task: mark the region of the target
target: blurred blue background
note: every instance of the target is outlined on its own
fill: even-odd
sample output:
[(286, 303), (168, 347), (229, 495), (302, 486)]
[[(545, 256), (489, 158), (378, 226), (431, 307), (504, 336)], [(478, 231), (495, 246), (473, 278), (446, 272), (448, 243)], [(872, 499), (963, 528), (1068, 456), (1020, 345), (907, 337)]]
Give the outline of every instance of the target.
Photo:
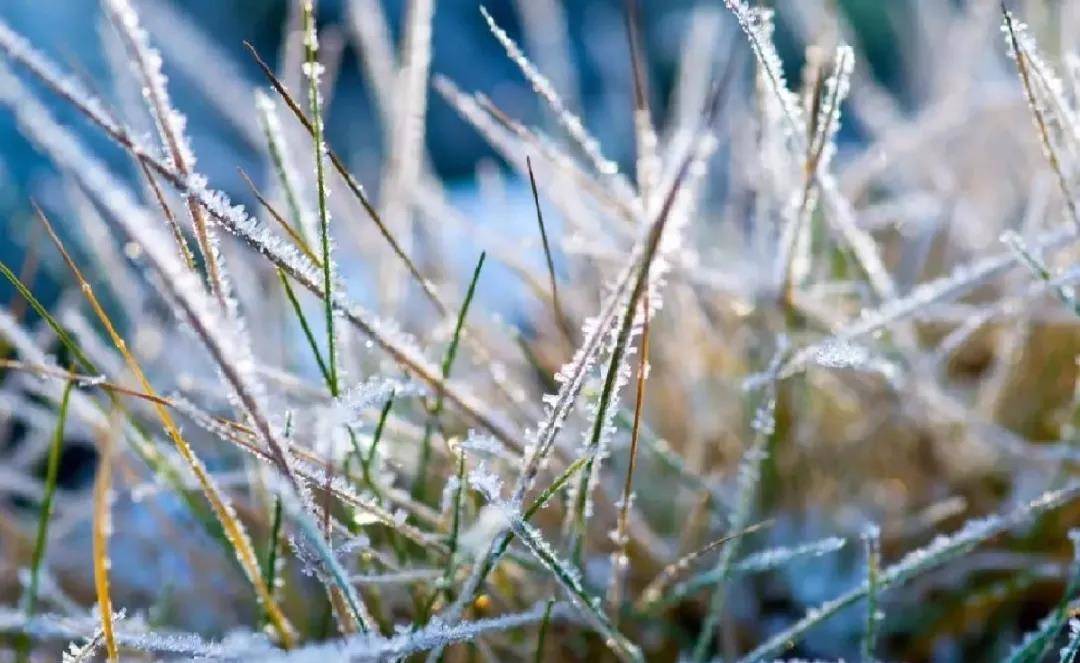
[[(165, 4), (186, 17), (218, 51), (198, 54), (216, 66), (233, 68), (250, 88), (265, 82), (241, 42), (250, 40), (269, 62), (276, 62), (289, 16), (288, 0), (157, 0), (153, 3), (135, 2), (156, 46), (162, 48), (174, 102), (186, 116), (200, 171), (239, 202), (254, 203), (235, 171), (238, 166), (259, 176), (264, 160), (234, 127), (248, 114), (251, 127), (257, 124), (250, 97), (228, 101), (236, 114), (229, 119), (214, 105), (166, 46), (184, 42), (152, 6)], [(632, 91), (621, 0), (567, 0), (564, 4), (570, 51), (563, 76), (548, 71), (573, 108), (581, 113), (609, 157), (628, 165), (633, 149), (630, 107)], [(487, 28), (475, 0), (439, 0), (436, 4), (432, 73), (446, 75), (466, 91), (483, 91), (510, 115), (529, 124), (543, 124), (546, 119), (533, 93)], [(6, 0), (0, 4), (0, 18), (113, 103), (117, 103), (106, 47), (111, 29), (94, 0)], [(382, 131), (346, 27), (349, 19), (343, 0), (323, 0), (319, 9), (320, 27), (328, 44), (335, 41), (344, 47), (333, 101), (326, 116), (330, 141), (369, 188), (378, 184)], [(0, 259), (17, 266), (30, 239), (29, 199), (34, 198), (47, 203), (58, 194), (52, 167), (19, 135), (8, 112), (0, 110), (0, 222), (6, 241), (0, 243)], [(647, 49), (651, 101), (656, 115), (661, 117), (697, 0), (641, 0), (641, 24)], [(479, 162), (499, 163), (485, 142), (432, 90), (427, 118), (427, 144), (435, 169), (454, 190), (470, 190)], [(908, 14), (909, 1), (843, 0), (835, 3), (854, 27), (858, 44), (876, 78), (903, 98), (904, 91), (893, 35)], [(532, 56), (535, 48), (522, 33), (520, 11), (530, 0), (489, 0), (485, 5), (493, 16)], [(778, 42), (790, 74), (797, 77), (803, 49), (784, 20), (784, 3), (779, 3)], [(77, 114), (45, 93), (56, 113), (96, 146), (106, 144)], [(405, 3), (401, 0), (385, 0), (382, 4), (397, 41)], [(46, 272), (34, 285), (47, 300), (52, 289)], [(131, 167), (117, 150), (106, 150), (119, 169)], [(730, 25), (725, 25), (724, 39), (738, 38)]]

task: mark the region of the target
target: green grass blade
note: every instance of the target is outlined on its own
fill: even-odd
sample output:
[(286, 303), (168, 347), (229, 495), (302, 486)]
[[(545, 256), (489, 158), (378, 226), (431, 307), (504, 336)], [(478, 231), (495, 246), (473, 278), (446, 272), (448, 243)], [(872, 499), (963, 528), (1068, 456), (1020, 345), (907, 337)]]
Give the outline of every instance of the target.
[[(441, 389), (436, 392), (435, 402), (430, 411), (424, 429), (419, 466), (412, 492), (415, 499), (423, 502), (425, 495), (425, 481), (431, 453), (431, 439), (443, 408), (444, 398), (444, 393)], [(444, 382), (449, 379), (450, 374), (457, 352), (468, 310), (474, 296), (477, 283), (486, 258), (486, 252), (482, 252), (475, 268), (463, 302), (458, 314), (453, 335), (441, 365), (441, 376)]]
[(82, 350), (66, 330), (44, 306), (21, 280), (4, 262), (0, 261), (0, 272), (15, 288), (18, 292), (30, 305), (37, 314), (46, 322), (56, 335), (62, 344), (80, 364), (87, 371), (95, 374), (99, 372), (94, 364)]
[(317, 57), (318, 51), (313, 2), (305, 2), (303, 10), (305, 54), (305, 63), (308, 75), (308, 93), (310, 110), (312, 117), (314, 151), (318, 205), (324, 299), (325, 320), (327, 332), (327, 370), (331, 395), (335, 397), (339, 395), (336, 342), (334, 329), (333, 294), (333, 282), (326, 183), (324, 130), (321, 106), (322, 102), (318, 84), (321, 65)]
[(47, 463), (45, 486), (45, 492), (41, 506), (31, 563), (29, 588), (26, 597), (26, 611), (29, 616), (35, 612), (40, 575), (40, 568), (43, 561), (47, 543), (47, 534), (58, 480), (60, 456), (62, 448), (71, 392), (75, 382), (70, 380), (65, 385), (59, 409), (56, 428), (50, 445)]
[(293, 310), (299, 321), (305, 337), (309, 345), (328, 388), (332, 388), (332, 382), (331, 375), (318, 346), (312, 330), (293, 289), (290, 284), (284, 271), (279, 268), (277, 271), (284, 290)]

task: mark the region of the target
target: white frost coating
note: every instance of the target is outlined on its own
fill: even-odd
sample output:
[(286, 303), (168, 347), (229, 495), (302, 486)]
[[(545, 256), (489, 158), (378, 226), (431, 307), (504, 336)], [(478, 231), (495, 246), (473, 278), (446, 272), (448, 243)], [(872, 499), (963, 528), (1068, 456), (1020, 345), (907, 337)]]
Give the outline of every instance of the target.
[(461, 443), (462, 450), (463, 449), (471, 454), (477, 454), (503, 460), (517, 462), (516, 457), (511, 453), (497, 440), (492, 435), (474, 430), (470, 430), (467, 436)]
[(234, 205), (224, 193), (207, 187), (206, 179), (200, 175), (193, 175), (179, 182), (180, 193), (192, 196), (227, 230), (244, 240), (261, 254), (287, 267), (296, 278), (305, 280), (311, 284), (321, 284), (321, 276), (317, 267), (292, 244), (282, 239), (268, 228), (248, 215), (243, 205)]
[(539, 72), (518, 46), (502, 28), (498, 26), (485, 7), (481, 6), (480, 10), (490, 30), (506, 51), (511, 60), (517, 65), (531, 85), (533, 89), (550, 107), (559, 123), (586, 155), (594, 169), (601, 175), (618, 175), (618, 166), (602, 154), (598, 141), (587, 130), (579, 117), (569, 110), (549, 80)]
[(1061, 130), (1070, 141), (1067, 146), (1072, 154), (1080, 145), (1080, 119), (1070, 106), (1064, 84), (1053, 68), (1042, 57), (1027, 24), (1019, 20), (1010, 12), (1006, 12), (1009, 20), (1003, 20), (1000, 28), (1006, 45), (1006, 52), (1011, 59), (1016, 59), (1009, 27), (1010, 21), (1024, 64), (1033, 72), (1032, 83), (1050, 98), (1047, 104), (1037, 97), (1029, 97), (1028, 101), (1035, 106), (1032, 110), (1041, 113), (1048, 123)]
[(489, 470), (484, 462), (480, 462), (476, 467), (469, 471), (468, 478), (469, 485), (475, 490), (484, 496), (488, 502), (494, 502), (502, 499), (503, 486), (502, 479), (495, 473)]
[[(902, 583), (916, 575), (956, 557), (991, 537), (1030, 520), (1044, 513), (1075, 501), (1080, 495), (1080, 483), (1073, 483), (1059, 490), (1046, 492), (1039, 497), (1005, 514), (970, 520), (952, 535), (939, 535), (928, 545), (909, 553), (896, 563), (882, 570), (878, 578), (879, 591), (889, 586)], [(791, 646), (808, 630), (845, 607), (853, 604), (866, 595), (870, 587), (865, 580), (861, 585), (835, 598), (807, 611), (805, 616), (763, 643), (740, 659), (738, 663), (749, 663), (766, 659)]]
[[(888, 300), (876, 309), (864, 309), (857, 320), (838, 332), (833, 337), (802, 348), (785, 363), (780, 372), (780, 378), (790, 377), (804, 368), (824, 345), (838, 340), (849, 341), (868, 335), (906, 317), (916, 314), (922, 308), (959, 297), (1016, 264), (1018, 257), (1010, 250), (957, 266), (949, 274), (918, 285), (907, 295)], [(1059, 247), (1077, 236), (1079, 230), (1069, 222), (1040, 235), (1031, 241), (1030, 245), (1036, 250)]]
[(884, 358), (875, 355), (866, 347), (843, 339), (828, 341), (818, 346), (812, 358), (811, 362), (825, 368), (842, 369), (848, 369), (878, 373), (891, 383), (895, 383), (899, 378), (900, 370), (896, 365)]
[(776, 548), (757, 552), (746, 557), (733, 565), (732, 571), (736, 573), (757, 573), (781, 567), (798, 558), (807, 557), (819, 557), (840, 550), (846, 543), (843, 538), (831, 537), (820, 541), (789, 547)]
[[(806, 139), (802, 130), (805, 125), (805, 118), (796, 96), (788, 89), (781, 62), (772, 40), (774, 28), (772, 10), (750, 6), (743, 0), (724, 0), (725, 4), (734, 15), (749, 40), (758, 63), (783, 112), (786, 136), (793, 149), (794, 156), (801, 160), (806, 152)], [(825, 168), (814, 173), (829, 212), (828, 219), (852, 250), (878, 296), (889, 299), (894, 296), (895, 286), (883, 263), (872, 238), (858, 226), (851, 204), (840, 192), (834, 177)]]
[[(138, 16), (127, 0), (106, 0), (106, 5), (123, 30), (129, 46), (133, 51), (132, 68), (137, 77), (142, 79), (145, 86), (143, 94), (154, 111), (153, 115), (163, 144), (167, 147), (165, 159), (182, 173), (194, 168), (196, 160), (185, 133), (187, 118), (174, 109), (168, 90), (168, 78), (162, 71), (162, 57), (150, 44), (149, 35), (141, 26)], [(177, 153), (174, 160), (174, 149)]]
[(413, 630), (404, 627), (396, 635), (389, 637), (371, 634), (354, 635), (342, 641), (311, 645), (288, 652), (278, 651), (261, 659), (269, 663), (324, 663), (329, 660), (370, 661), (400, 660), (417, 653), (459, 642), (469, 641), (486, 634), (499, 632), (539, 622), (544, 616), (546, 604), (541, 602), (528, 611), (450, 625), (435, 616), (427, 626)]
[(576, 567), (560, 558), (558, 554), (544, 538), (537, 529), (516, 515), (511, 515), (511, 525), (518, 538), (540, 563), (544, 565), (564, 589), (573, 604), (580, 610), (582, 614), (605, 639), (605, 643), (619, 658), (635, 661), (644, 661), (640, 650), (616, 629), (602, 609), (600, 599), (589, 594), (584, 587), (580, 573)]
[(850, 90), (850, 81), (854, 66), (854, 54), (852, 49), (847, 43), (842, 43), (837, 46), (833, 60), (834, 65), (833, 70), (825, 82), (825, 93), (823, 97), (828, 103), (823, 103), (818, 113), (817, 124), (820, 133), (815, 137), (820, 155), (818, 170), (826, 171), (836, 151), (836, 136), (840, 128), (841, 112), (841, 105), (847, 97)]
[(747, 37), (762, 70), (781, 105), (786, 120), (787, 138), (795, 144), (802, 140), (801, 127), (805, 126), (802, 109), (795, 94), (789, 90), (783, 70), (782, 62), (773, 44), (774, 20), (774, 13), (772, 9), (761, 7), (752, 7), (743, 0), (724, 0), (724, 4), (734, 15), (740, 27)]
[(338, 428), (345, 426), (357, 427), (363, 424), (365, 411), (373, 407), (382, 406), (391, 395), (398, 397), (407, 397), (424, 395), (427, 391), (423, 386), (413, 382), (378, 376), (374, 376), (364, 381), (353, 385), (345, 390), (327, 407), (321, 408), (315, 419), (327, 429)]
[[(230, 53), (187, 16), (175, 9), (173, 3), (156, 0), (139, 0), (140, 17), (148, 29), (159, 37), (157, 43), (169, 57), (170, 64), (185, 73), (185, 79), (200, 88), (208, 102), (213, 104), (236, 132), (253, 148), (261, 148), (261, 137), (257, 128), (251, 123), (247, 108), (235, 102), (251, 93), (244, 73)], [(214, 76), (206, 75), (212, 71)]]
[(387, 156), (380, 193), (384, 217), (390, 228), (409, 236), (413, 194), (422, 173), (425, 150), (425, 122), (428, 106), (428, 84), (432, 55), (432, 36), (435, 4), (434, 0), (413, 0), (407, 4), (406, 22), (402, 39), (400, 64), (394, 77), (394, 93), (385, 101), (392, 114), (389, 118)]

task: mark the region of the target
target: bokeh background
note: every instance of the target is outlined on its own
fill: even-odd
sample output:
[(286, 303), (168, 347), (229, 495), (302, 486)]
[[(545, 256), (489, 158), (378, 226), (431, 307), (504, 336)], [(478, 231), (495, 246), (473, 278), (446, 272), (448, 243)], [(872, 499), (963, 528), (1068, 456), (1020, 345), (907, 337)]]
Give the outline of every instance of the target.
[[(225, 117), (192, 75), (205, 62), (236, 72), (253, 87), (264, 81), (241, 42), (250, 40), (270, 62), (276, 62), (289, 18), (287, 0), (156, 0), (145, 3), (146, 25), (165, 52), (165, 72), (170, 75), (172, 96), (188, 118), (191, 139), (207, 177), (249, 207), (254, 201), (236, 174), (237, 165), (257, 174), (263, 159), (236, 128), (253, 109), (243, 98), (235, 104), (237, 117)], [(539, 65), (603, 144), (606, 155), (628, 167), (633, 153), (633, 125), (626, 111), (632, 91), (621, 0), (567, 0), (564, 4), (567, 42), (560, 36), (551, 44), (531, 44), (521, 30), (521, 10), (528, 10), (529, 0), (492, 0), (483, 3), (498, 23), (531, 52), (537, 52)], [(473, 0), (440, 0), (436, 8), (432, 73), (447, 75), (464, 89), (483, 91), (512, 116), (532, 125), (549, 121), (531, 90), (488, 30)], [(109, 96), (116, 68), (110, 65), (108, 46), (116, 47), (111, 28), (93, 0), (7, 0), (0, 4), (0, 16), (37, 46)], [(337, 86), (326, 120), (331, 141), (364, 182), (377, 183), (383, 145), (382, 131), (348, 34), (350, 18), (340, 0), (322, 0), (319, 25), (327, 27), (327, 47), (341, 50)], [(9, 114), (0, 115), (0, 221), (9, 240), (0, 245), (0, 258), (17, 263), (27, 243), (27, 197), (49, 198), (53, 169), (17, 131)], [(839, 0), (836, 5), (856, 32), (858, 45), (876, 79), (887, 89), (910, 102), (918, 81), (905, 80), (905, 65), (896, 35), (915, 27), (917, 1)], [(477, 167), (503, 167), (487, 143), (436, 94), (430, 94), (431, 107), (427, 117), (427, 144), (436, 172), (466, 196), (476, 185)], [(671, 92), (684, 39), (698, 3), (691, 0), (645, 0), (641, 5), (653, 104), (662, 116)], [(781, 1), (777, 40), (788, 74), (797, 78), (806, 43), (785, 20)], [(180, 12), (200, 31), (195, 41), (173, 32), (169, 12)], [(392, 0), (382, 3), (393, 30), (400, 30), (403, 2)], [(46, 97), (60, 116), (85, 131), (75, 112)], [(195, 69), (177, 65), (186, 47), (193, 46)], [(848, 121), (841, 139), (858, 140), (858, 127)], [(730, 30), (720, 33), (726, 41), (737, 37)], [(89, 140), (99, 140), (92, 130), (83, 132)], [(47, 272), (42, 274), (42, 287), (49, 288)]]

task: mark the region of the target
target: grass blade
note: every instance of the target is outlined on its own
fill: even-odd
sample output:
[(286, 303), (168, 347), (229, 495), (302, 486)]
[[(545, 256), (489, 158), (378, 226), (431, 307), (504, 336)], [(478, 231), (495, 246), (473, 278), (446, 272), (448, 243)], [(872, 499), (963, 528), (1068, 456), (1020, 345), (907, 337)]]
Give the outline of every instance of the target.
[(49, 449), (45, 482), (45, 492), (40, 508), (40, 513), (30, 567), (30, 581), (25, 600), (25, 609), (28, 617), (35, 613), (41, 565), (44, 559), (47, 542), (47, 535), (59, 473), (60, 455), (64, 438), (64, 433), (71, 393), (74, 384), (74, 380), (69, 380), (65, 385), (57, 417), (56, 428)]
[[(431, 439), (443, 407), (445, 394), (443, 390), (437, 390), (434, 404), (430, 410), (425, 424), (418, 469), (412, 490), (415, 500), (423, 502), (425, 498), (425, 483), (431, 452)], [(443, 381), (448, 380), (457, 352), (468, 310), (473, 298), (478, 280), (487, 254), (482, 252), (475, 268), (463, 302), (458, 314), (452, 338), (444, 355), (440, 370)]]
[(320, 235), (325, 317), (327, 336), (327, 369), (330, 393), (335, 398), (339, 393), (337, 362), (337, 347), (334, 324), (333, 295), (334, 281), (329, 224), (330, 218), (327, 203), (327, 192), (324, 168), (325, 147), (323, 134), (322, 101), (320, 86), (322, 67), (317, 58), (318, 50), (318, 38), (316, 30), (313, 1), (305, 0), (303, 12), (305, 54), (306, 52), (305, 71), (308, 81), (308, 92), (309, 106), (312, 118), (312, 126)]
[(111, 469), (115, 419), (110, 416), (109, 427), (99, 431), (99, 462), (93, 492), (93, 533), (92, 537), (93, 549), (93, 576), (107, 657), (109, 663), (117, 663), (119, 659), (114, 630), (112, 602), (109, 587), (109, 576), (108, 539), (111, 528), (111, 519), (110, 506), (112, 486)]

